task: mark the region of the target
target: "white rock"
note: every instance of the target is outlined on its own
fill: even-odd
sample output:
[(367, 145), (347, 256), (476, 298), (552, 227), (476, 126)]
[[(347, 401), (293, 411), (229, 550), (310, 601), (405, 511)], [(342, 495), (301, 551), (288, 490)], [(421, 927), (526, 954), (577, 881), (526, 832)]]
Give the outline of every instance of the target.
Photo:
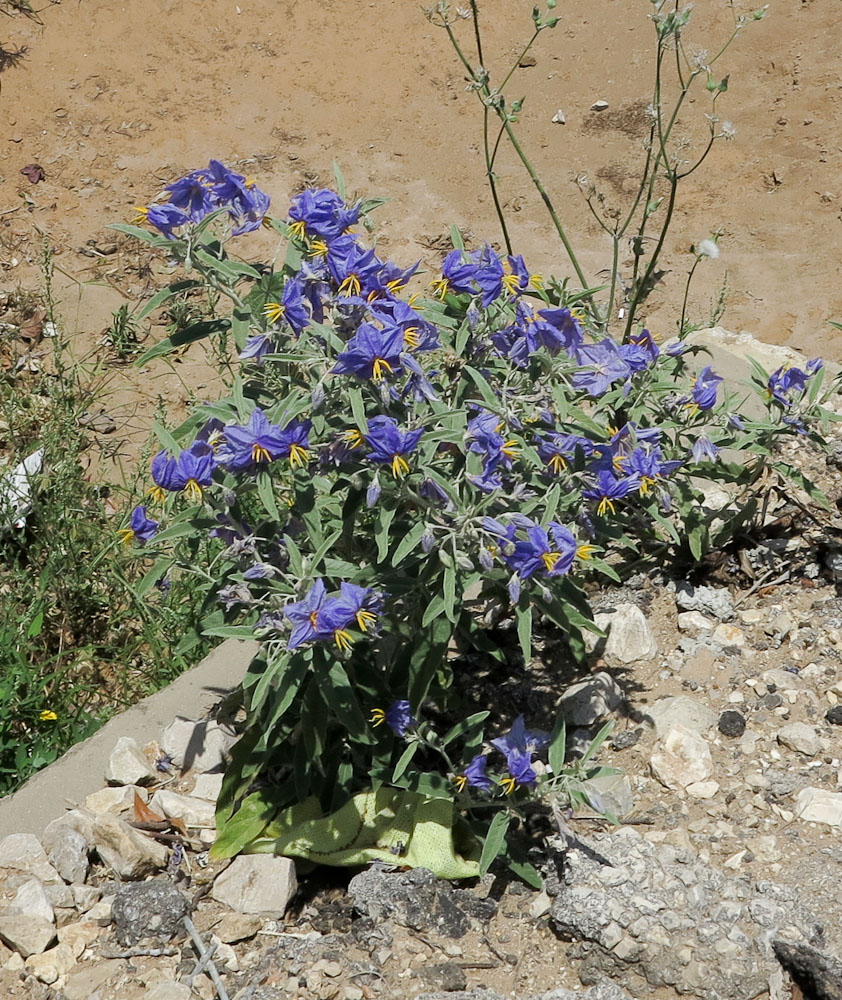
[(782, 856), (775, 837), (770, 835), (758, 835), (748, 840), (746, 843), (747, 848), (754, 854), (755, 860), (761, 863), (773, 863), (780, 860)]
[(605, 99), (600, 99), (591, 104), (591, 110), (599, 112), (606, 110), (609, 106), (609, 104)]
[(619, 708), (623, 700), (623, 692), (612, 676), (605, 671), (601, 671), (582, 681), (574, 684), (567, 688), (558, 705), (558, 709), (570, 726), (590, 726), (610, 715)]
[(197, 776), (192, 790), (189, 795), (215, 802), (220, 794), (223, 777), (222, 773), (204, 773)]
[(114, 787), (106, 787), (88, 795), (85, 800), (85, 808), (98, 815), (107, 812), (121, 812), (133, 809), (134, 805), (134, 797), (137, 792), (145, 804), (148, 793), (136, 785), (131, 784)]
[[(604, 647), (605, 638), (596, 635), (590, 631), (586, 630), (582, 632), (582, 637), (585, 648), (588, 653), (593, 653), (601, 643)], [(610, 629), (613, 613), (598, 612), (593, 615), (594, 624), (607, 635)]]
[(736, 626), (726, 623), (720, 623), (714, 630), (712, 634), (712, 640), (722, 646), (732, 646), (742, 648), (748, 643), (744, 632)]
[(682, 789), (693, 783), (705, 781), (714, 771), (709, 746), (705, 740), (699, 733), (682, 726), (676, 726), (670, 730), (663, 742), (662, 746), (654, 751), (650, 760), (650, 765), (654, 775), (667, 787), (673, 789)]
[(72, 885), (71, 888), (75, 908), (81, 913), (87, 913), (101, 897), (102, 891), (99, 887), (82, 884), (80, 885)]
[(634, 810), (633, 790), (628, 775), (616, 774), (599, 776), (581, 782), (581, 790), (588, 798), (593, 808), (599, 812), (606, 812), (618, 818), (626, 816)]
[(49, 823), (45, 828), (41, 838), (44, 848), (48, 851), (52, 850), (60, 830), (68, 826), (82, 835), (85, 839), (89, 849), (93, 847), (93, 824), (96, 817), (92, 812), (86, 809), (78, 808), (69, 811)]
[(714, 622), (697, 611), (686, 611), (678, 614), (678, 626), (681, 631), (698, 632), (712, 631), (715, 626)]
[(10, 868), (32, 874), (44, 882), (60, 882), (60, 876), (54, 867), (50, 864), (46, 853), (37, 837), (31, 834), (11, 834), (0, 840), (0, 868)]
[(185, 796), (166, 789), (161, 789), (155, 793), (150, 804), (152, 809), (168, 817), (182, 819), (188, 827), (215, 828), (215, 806), (213, 802), (189, 796)]
[(156, 774), (141, 750), (136, 740), (130, 737), (120, 737), (112, 751), (105, 769), (105, 778), (110, 784), (124, 785), (147, 784), (155, 779)]
[(190, 1000), (194, 995), (190, 988), (185, 984), (172, 981), (160, 982), (145, 994), (144, 1000)]
[(550, 896), (543, 890), (535, 896), (529, 906), (529, 914), (534, 919), (538, 919), (548, 913), (552, 908), (553, 902)]
[(193, 769), (200, 772), (215, 770), (225, 763), (230, 749), (237, 737), (229, 728), (221, 726), (216, 720), (195, 721), (178, 716), (164, 731), (161, 740), (162, 748), (176, 766), (184, 770)]
[(746, 849), (742, 849), (731, 856), (724, 862), (724, 867), (734, 870), (738, 870), (747, 853)]
[(608, 665), (623, 665), (653, 658), (658, 652), (657, 642), (642, 611), (636, 605), (627, 603), (618, 605), (611, 617), (611, 624), (603, 656)]
[(19, 953), (25, 958), (43, 952), (56, 940), (56, 929), (53, 923), (40, 917), (30, 917), (11, 907), (4, 907), (0, 912), (0, 940)]
[(717, 794), (720, 789), (719, 783), (713, 780), (707, 781), (699, 781), (688, 784), (685, 788), (686, 793), (692, 797), (704, 800), (711, 799)]
[(290, 859), (271, 855), (241, 855), (216, 879), (211, 894), (215, 900), (240, 913), (262, 913), (282, 916), (297, 887), (294, 863)]
[(97, 921), (90, 920), (79, 921), (65, 925), (59, 928), (57, 934), (59, 943), (66, 944), (73, 952), (75, 957), (79, 958), (86, 948), (97, 940), (103, 932)]
[(117, 817), (107, 813), (96, 818), (93, 827), (94, 844), (100, 857), (121, 879), (137, 879), (153, 873), (166, 866), (168, 855), (166, 847), (132, 827)]
[(564, 125), (566, 121), (565, 115), (562, 109), (559, 108), (556, 113), (551, 119), (552, 123)]
[(230, 912), (223, 915), (219, 922), (214, 925), (214, 932), (222, 942), (230, 944), (254, 937), (262, 928), (264, 922), (262, 918), (256, 915), (249, 915)]
[(795, 816), (807, 822), (815, 822), (838, 827), (842, 827), (842, 793), (832, 792), (813, 786), (807, 786), (800, 791), (796, 797)]
[(239, 965), (236, 953), (232, 946), (227, 943), (223, 943), (217, 935), (212, 934), (210, 940), (212, 945), (216, 945), (216, 949), (214, 953), (214, 961), (223, 967), (228, 971), (233, 972), (239, 971)]
[(646, 713), (653, 721), (657, 735), (663, 739), (674, 726), (681, 726), (697, 732), (702, 732), (715, 726), (718, 721), (718, 715), (704, 703), (695, 700), (685, 695), (680, 695), (661, 699), (646, 707)]
[(69, 883), (84, 883), (88, 870), (88, 862), (87, 843), (83, 835), (66, 825), (59, 828), (56, 833), (49, 856), (49, 860), (64, 880)]
[(783, 727), (777, 732), (777, 739), (780, 744), (807, 756), (816, 756), (822, 749), (819, 735), (813, 727), (801, 722), (796, 722)]
[(54, 910), (43, 885), (37, 878), (31, 878), (19, 887), (15, 896), (10, 902), (10, 907), (18, 910), (28, 917), (37, 917), (51, 923), (55, 920)]
[(738, 615), (741, 623), (745, 625), (756, 625), (767, 621), (769, 617), (769, 613), (767, 609), (755, 608), (757, 609), (751, 609), (739, 610)]
[(774, 684), (780, 691), (797, 691), (805, 687), (802, 677), (798, 674), (794, 674), (781, 668), (772, 668), (762, 673), (762, 679), (765, 684)]
[(76, 964), (76, 959), (71, 948), (65, 944), (59, 944), (54, 948), (41, 954), (33, 955), (26, 960), (25, 966), (37, 979), (46, 984), (53, 984), (62, 976), (66, 975)]

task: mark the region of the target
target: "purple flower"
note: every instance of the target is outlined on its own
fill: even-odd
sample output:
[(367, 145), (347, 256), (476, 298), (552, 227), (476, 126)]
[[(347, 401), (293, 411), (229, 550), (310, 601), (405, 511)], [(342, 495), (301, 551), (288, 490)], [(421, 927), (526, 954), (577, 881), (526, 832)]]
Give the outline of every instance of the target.
[(356, 622), (360, 630), (364, 633), (371, 631), (375, 626), (383, 604), (383, 595), (370, 588), (361, 587), (347, 582), (341, 582), (339, 603)]
[(284, 614), (293, 625), (287, 648), (292, 651), (307, 642), (326, 638), (328, 634), (319, 621), (320, 615), (329, 600), (323, 579), (317, 579), (303, 600), (287, 605), (284, 609)]
[(597, 514), (602, 517), (607, 511), (616, 514), (615, 501), (640, 488), (640, 479), (635, 476), (618, 479), (610, 470), (602, 468), (597, 471), (596, 485), (582, 490), (582, 496), (587, 499), (598, 500)]
[(159, 205), (153, 205), (139, 211), (142, 217), (161, 232), (166, 238), (172, 240), (177, 239), (172, 230), (179, 228), (191, 220), (189, 216), (181, 209), (174, 205), (168, 203)]
[(559, 475), (566, 469), (568, 464), (575, 459), (577, 452), (587, 459), (593, 452), (593, 444), (589, 439), (575, 434), (567, 434), (555, 433), (548, 436), (537, 436), (538, 452), (541, 458), (555, 474)]
[(493, 781), (486, 775), (487, 757), (483, 753), (474, 756), (461, 775), (457, 776), (454, 781), (458, 791), (463, 792), (466, 787), (470, 786), (488, 792), (493, 786)]
[(184, 177), (167, 186), (165, 190), (170, 192), (169, 204), (176, 206), (184, 211), (193, 223), (198, 223), (214, 210), (216, 206), (205, 171), (197, 170), (189, 173)]
[(718, 448), (712, 443), (708, 437), (704, 435), (700, 435), (693, 444), (691, 450), (692, 459), (695, 463), (699, 463), (703, 461), (716, 461), (718, 454)]
[(624, 471), (629, 475), (635, 477), (639, 480), (639, 492), (643, 495), (647, 495), (651, 487), (683, 464), (678, 460), (664, 461), (660, 447), (656, 446), (650, 450), (640, 447), (635, 448), (627, 457), (623, 465)]
[(280, 302), (272, 301), (266, 303), (264, 314), (270, 323), (274, 324), (285, 321), (298, 336), (310, 322), (310, 316), (305, 304), (304, 287), (301, 278), (297, 276), (285, 282)]
[(134, 541), (141, 546), (155, 537), (160, 523), (148, 517), (146, 507), (141, 505), (134, 508), (131, 515), (129, 528), (120, 529), (124, 544), (130, 544)]
[(640, 332), (632, 334), (629, 338), (629, 344), (641, 348), (648, 357), (650, 363), (655, 361), (660, 356), (660, 350), (652, 335), (648, 329), (642, 329)]
[(527, 579), (539, 572), (550, 577), (565, 575), (571, 569), (577, 550), (576, 541), (570, 530), (556, 522), (550, 522), (547, 528), (534, 524), (526, 529), (526, 538), (515, 541), (513, 554), (504, 557), (509, 567), (515, 570), (522, 579)]
[(571, 379), (573, 386), (577, 389), (583, 389), (594, 398), (605, 393), (615, 381), (627, 378), (631, 372), (631, 368), (621, 354), (618, 345), (610, 338), (606, 338), (597, 344), (581, 347), (578, 352), (579, 363), (584, 367), (572, 374)]
[(215, 462), (212, 450), (202, 442), (197, 442), (189, 449), (182, 451), (177, 458), (170, 457), (165, 450), (160, 452), (152, 459), (151, 472), (156, 488), (149, 492), (158, 500), (163, 500), (165, 492), (175, 492), (184, 491), (190, 499), (197, 502), (202, 499), (203, 492), (202, 488), (211, 484)]
[(272, 353), (276, 349), (274, 344), (270, 337), (264, 333), (259, 333), (248, 338), (245, 348), (238, 354), (239, 360), (245, 360), (252, 359), (261, 365), (265, 356)]
[(556, 338), (548, 337), (544, 345), (553, 353), (562, 348), (566, 350), (571, 356), (577, 356), (583, 342), (583, 332), (576, 318), (568, 308), (551, 308), (538, 311), (540, 316), (556, 331)]
[(485, 309), (502, 294), (505, 273), (499, 259), (490, 246), (486, 244), (481, 250), (471, 255), (476, 263), (474, 278), (481, 291), (481, 304)]
[(768, 378), (768, 395), (788, 409), (793, 405), (793, 394), (802, 395), (806, 388), (809, 378), (824, 366), (820, 359), (812, 359), (806, 366), (806, 370), (802, 370), (796, 367), (783, 366), (778, 369)]
[(308, 459), (310, 422), (293, 420), (284, 428), (270, 422), (263, 411), (256, 407), (247, 425), (228, 425), (224, 427), (224, 443), (219, 446), (217, 453), (220, 463), (233, 471), (253, 470), (262, 465), (287, 456), (292, 468), (303, 467)]
[(327, 189), (309, 189), (293, 198), (288, 217), (293, 220), (291, 227), (294, 233), (301, 238), (315, 236), (329, 242), (340, 236), (358, 221), (360, 213), (359, 206), (347, 206), (339, 195)]
[(435, 295), (443, 300), (448, 293), (473, 293), (476, 274), (476, 265), (472, 262), (466, 262), (464, 252), (458, 249), (453, 249), (444, 259), (442, 266), (442, 277), (434, 281), (431, 286)]
[(353, 374), (360, 378), (378, 381), (384, 378), (386, 374), (395, 374), (402, 370), (400, 356), (404, 349), (404, 333), (398, 326), (380, 329), (368, 323), (362, 323), (352, 338), (347, 342), (345, 350), (339, 354), (332, 373)]
[(368, 432), (363, 436), (371, 449), (367, 457), (377, 463), (390, 465), (394, 478), (400, 478), (409, 473), (410, 469), (406, 457), (416, 448), (424, 430), (401, 431), (396, 421), (392, 418), (380, 415), (372, 418), (368, 422)]
[(337, 286), (337, 295), (349, 298), (357, 298), (377, 295), (385, 289), (379, 278), (383, 263), (376, 255), (373, 249), (365, 249), (353, 240), (342, 240), (333, 244), (328, 255), (328, 267), (332, 277)]
[(699, 374), (691, 391), (691, 400), (689, 405), (694, 405), (700, 410), (708, 410), (716, 405), (719, 384), (724, 380), (721, 376), (715, 374), (710, 366), (706, 366)]
[(385, 722), (395, 735), (403, 736), (410, 727), (414, 725), (416, 721), (412, 715), (409, 700), (396, 700), (385, 710), (377, 708), (371, 711), (371, 723), (375, 728)]
[(518, 785), (533, 785), (538, 778), (532, 766), (532, 759), (534, 754), (543, 749), (549, 744), (550, 734), (541, 730), (531, 731), (525, 729), (524, 718), (521, 714), (513, 724), (509, 733), (490, 742), (505, 756), (510, 777), (500, 782), (510, 794)]

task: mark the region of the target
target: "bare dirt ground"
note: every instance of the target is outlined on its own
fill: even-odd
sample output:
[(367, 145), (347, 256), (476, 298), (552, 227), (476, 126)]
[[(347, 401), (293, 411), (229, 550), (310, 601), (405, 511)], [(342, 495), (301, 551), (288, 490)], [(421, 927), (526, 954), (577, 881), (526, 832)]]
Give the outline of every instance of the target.
[[(434, 243), (453, 221), (481, 238), (500, 235), (482, 173), (478, 107), (443, 33), (425, 20), (422, 5), (401, 0), (178, 0), (64, 0), (41, 12), (42, 24), (17, 16), (0, 21), (3, 64), (0, 116), (5, 139), (0, 147), (0, 263), (6, 283), (36, 284), (40, 233), (47, 234), (64, 287), (65, 322), (90, 346), (122, 298), (109, 283), (133, 298), (145, 288), (128, 253), (105, 260), (79, 254), (91, 239), (114, 243), (105, 227), (127, 219), (174, 177), (215, 157), (240, 166), (270, 192), (280, 215), (290, 194), (308, 183), (330, 183), (333, 157), (339, 162), (353, 191), (392, 199), (379, 214), (383, 247), (400, 260), (422, 259), (435, 267)], [(718, 66), (717, 78), (730, 73), (730, 90), (720, 99), (719, 114), (738, 130), (687, 183), (666, 262), (669, 273), (650, 303), (649, 323), (665, 332), (674, 328), (691, 243), (722, 228), (722, 258), (701, 270), (691, 313), (702, 322), (726, 273), (729, 291), (724, 325), (840, 361), (842, 349), (827, 319), (842, 319), (842, 292), (838, 280), (842, 206), (842, 88), (838, 72), (838, 6), (833, 0), (778, 0), (763, 21), (750, 25)], [(627, 198), (640, 159), (645, 107), (651, 96), (654, 33), (646, 0), (569, 0), (558, 8), (562, 24), (538, 39), (536, 65), (518, 70), (512, 96), (526, 95), (522, 134), (570, 229), (587, 274), (595, 282), (609, 262), (608, 240), (596, 227), (571, 180), (584, 173), (620, 204)], [(501, 188), (517, 245), (535, 270), (565, 274), (568, 269), (529, 179), (507, 151), (500, 161)], [(486, 60), (499, 77), (531, 30), (529, 1), (485, 0)], [(729, 32), (734, 16), (726, 0), (699, 0), (685, 38), (691, 51), (714, 51)], [(701, 93), (680, 125), (699, 139), (707, 103)], [(33, 161), (43, 166), (47, 180), (35, 186), (19, 171)], [(589, 110), (598, 98), (610, 103), (602, 116)], [(567, 124), (550, 121), (560, 107)], [(471, 26), (457, 26), (467, 45)]]

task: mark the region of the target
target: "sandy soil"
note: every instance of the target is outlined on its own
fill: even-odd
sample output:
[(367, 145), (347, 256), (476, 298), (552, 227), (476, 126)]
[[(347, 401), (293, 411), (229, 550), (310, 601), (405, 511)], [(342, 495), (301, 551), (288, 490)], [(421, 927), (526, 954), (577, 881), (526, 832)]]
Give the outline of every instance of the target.
[[(479, 109), (442, 31), (425, 21), (421, 5), (400, 0), (134, 0), (55, 0), (42, 11), (42, 25), (19, 16), (2, 19), (3, 66), (0, 114), (5, 140), (0, 146), (0, 260), (5, 285), (36, 285), (41, 232), (53, 247), (67, 325), (90, 345), (122, 298), (144, 290), (125, 253), (104, 261), (79, 254), (89, 240), (112, 241), (104, 227), (131, 217), (133, 204), (150, 201), (164, 183), (213, 156), (241, 166), (271, 193), (280, 214), (290, 193), (309, 183), (330, 183), (334, 156), (356, 192), (393, 199), (379, 214), (383, 247), (399, 260), (437, 259), (431, 247), (453, 221), (481, 238), (500, 235), (481, 170)], [(722, 257), (700, 269), (691, 314), (706, 323), (711, 299), (728, 274), (726, 325), (840, 361), (842, 344), (826, 320), (842, 318), (842, 290), (838, 282), (842, 197), (842, 87), (838, 78), (839, 15), (833, 0), (777, 0), (764, 21), (750, 25), (721, 62), (716, 76), (731, 75), (718, 111), (738, 128), (734, 142), (721, 146), (687, 183), (666, 262), (669, 274), (650, 302), (649, 323), (666, 333), (675, 326), (691, 242), (722, 228)], [(559, 27), (538, 39), (535, 65), (518, 70), (512, 93), (527, 96), (521, 132), (569, 227), (587, 275), (596, 281), (610, 260), (608, 241), (591, 220), (572, 178), (585, 172), (618, 205), (626, 200), (641, 156), (642, 109), (650, 99), (654, 34), (645, 0), (566, 0)], [(507, 151), (500, 163), (501, 187), (517, 245), (535, 270), (565, 274), (568, 269), (530, 181)], [(529, 32), (531, 3), (484, 0), (488, 63), (498, 76)], [(699, 0), (686, 39), (691, 50), (717, 48), (734, 17), (726, 0)], [(701, 137), (707, 103), (700, 96), (681, 123), (691, 137)], [(19, 170), (34, 161), (43, 166), (47, 180), (34, 186)], [(610, 103), (602, 116), (589, 110), (598, 98)], [(562, 107), (566, 125), (550, 121)], [(457, 26), (467, 45), (470, 25)]]

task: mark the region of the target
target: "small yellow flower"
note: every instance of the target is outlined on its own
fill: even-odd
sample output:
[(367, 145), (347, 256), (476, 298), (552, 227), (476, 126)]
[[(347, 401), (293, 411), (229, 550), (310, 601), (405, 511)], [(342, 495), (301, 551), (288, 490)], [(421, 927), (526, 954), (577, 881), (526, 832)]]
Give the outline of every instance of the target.
[(39, 719), (42, 721), (56, 721), (58, 718), (57, 714), (54, 711), (45, 709), (40, 712)]

